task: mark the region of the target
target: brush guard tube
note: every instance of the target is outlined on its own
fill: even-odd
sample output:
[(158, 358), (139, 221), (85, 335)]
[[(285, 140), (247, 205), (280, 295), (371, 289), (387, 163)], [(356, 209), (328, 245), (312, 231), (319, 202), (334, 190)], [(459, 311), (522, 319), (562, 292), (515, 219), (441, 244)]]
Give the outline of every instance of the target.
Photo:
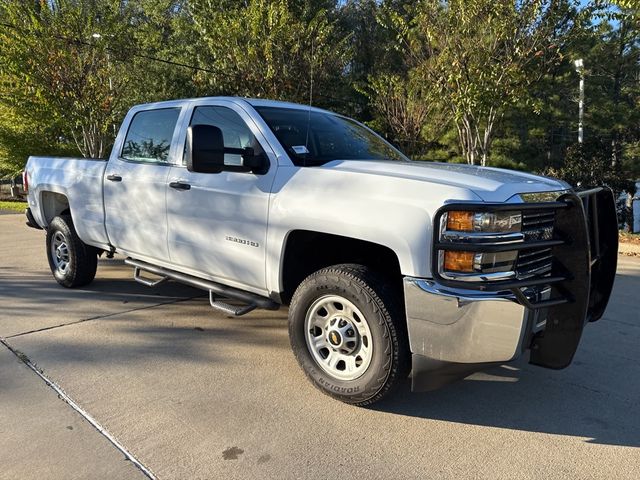
[(548, 368), (559, 369), (567, 367), (571, 362), (578, 346), (585, 324), (599, 320), (604, 313), (612, 291), (617, 266), (618, 236), (617, 216), (613, 194), (609, 189), (600, 188), (566, 195), (561, 200), (570, 204), (570, 208), (559, 211), (556, 216), (555, 232), (559, 236), (566, 239), (565, 243), (553, 248), (553, 255), (557, 262), (556, 268), (563, 270), (568, 278), (551, 286), (556, 296), (567, 298), (568, 302), (549, 308), (547, 325), (545, 329), (534, 336), (531, 347), (530, 363)]

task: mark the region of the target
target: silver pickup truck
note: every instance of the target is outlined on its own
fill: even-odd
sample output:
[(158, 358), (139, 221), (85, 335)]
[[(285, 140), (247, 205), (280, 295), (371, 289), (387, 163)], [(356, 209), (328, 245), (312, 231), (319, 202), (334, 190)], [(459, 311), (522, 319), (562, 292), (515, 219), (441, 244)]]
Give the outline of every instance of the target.
[(30, 157), (24, 174), (28, 192), (28, 225), (46, 230), (46, 251), (54, 278), (64, 287), (80, 287), (94, 280), (99, 255), (123, 254), (133, 269), (135, 280), (151, 287), (168, 279), (208, 290), (211, 306), (229, 315), (243, 315), (256, 308), (275, 309), (288, 304), (290, 342), (299, 363), (313, 384), (329, 395), (351, 404), (366, 405), (377, 401), (410, 375), (413, 389), (431, 389), (495, 363), (508, 362), (528, 351), (533, 364), (556, 369), (570, 365), (585, 325), (602, 317), (613, 285), (617, 256), (617, 221), (612, 192), (604, 187), (578, 192), (559, 180), (499, 169), (412, 161), (363, 124), (325, 110), (287, 103), (237, 98), (202, 98), (136, 106), (126, 115), (108, 160)]

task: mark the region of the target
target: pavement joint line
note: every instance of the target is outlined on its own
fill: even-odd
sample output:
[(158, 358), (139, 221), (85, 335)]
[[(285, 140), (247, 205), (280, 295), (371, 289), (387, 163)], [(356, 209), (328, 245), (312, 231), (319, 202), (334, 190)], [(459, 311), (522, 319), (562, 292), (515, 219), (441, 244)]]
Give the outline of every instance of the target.
[(96, 320), (137, 311), (149, 309), (161, 306), (168, 305), (203, 297), (203, 295), (197, 295), (197, 296), (181, 298), (176, 299), (151, 305), (147, 305), (109, 314), (95, 316), (84, 319), (80, 319), (72, 322), (68, 322), (29, 331), (11, 335), (1, 338), (10, 339), (20, 337), (26, 335), (32, 334), (78, 324), (94, 320)]
[(58, 397), (66, 403), (92, 426), (102, 435), (146, 476), (152, 480), (157, 480), (157, 478), (151, 470), (143, 464), (131, 453), (111, 434), (95, 419), (79, 405), (59, 386), (52, 380), (47, 377), (24, 353), (14, 348), (6, 342), (5, 338), (0, 337), (0, 342), (12, 353), (52, 389), (57, 393)]
[(640, 327), (640, 324), (623, 321), (611, 318), (605, 316), (601, 319), (604, 320), (609, 321), (615, 323), (633, 327), (637, 328)]

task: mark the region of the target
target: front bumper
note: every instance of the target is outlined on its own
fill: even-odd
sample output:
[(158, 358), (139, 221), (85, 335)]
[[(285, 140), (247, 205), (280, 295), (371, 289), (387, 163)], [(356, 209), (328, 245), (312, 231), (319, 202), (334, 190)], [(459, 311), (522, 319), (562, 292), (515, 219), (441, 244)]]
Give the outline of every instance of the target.
[(444, 278), (434, 269), (434, 280), (407, 277), (403, 280), (410, 345), (413, 356), (413, 390), (431, 389), (480, 369), (485, 365), (513, 360), (527, 349), (531, 349), (530, 363), (549, 368), (560, 369), (570, 365), (586, 323), (601, 318), (609, 300), (615, 275), (618, 244), (616, 210), (612, 192), (604, 187), (591, 190), (564, 194), (554, 202), (527, 204), (446, 205), (435, 215), (434, 225), (439, 225), (439, 215), (447, 209), (522, 210), (555, 211), (554, 239), (548, 240), (523, 242), (489, 246), (439, 242), (435, 228), (433, 265), (437, 265), (439, 251), (449, 249), (482, 251), (488, 248), (498, 251), (508, 249), (524, 250), (543, 245), (551, 249), (552, 267), (548, 274), (511, 280), (477, 282), (473, 284)]
[[(526, 350), (534, 334), (544, 328), (547, 318), (547, 309), (530, 310), (518, 303), (516, 297), (510, 292), (497, 293), (458, 289), (442, 286), (431, 280), (409, 277), (404, 278), (404, 294), (410, 347), (413, 357), (412, 390), (430, 390), (480, 369), (489, 364), (514, 360)], [(548, 299), (550, 289), (529, 290), (527, 296), (532, 302)]]

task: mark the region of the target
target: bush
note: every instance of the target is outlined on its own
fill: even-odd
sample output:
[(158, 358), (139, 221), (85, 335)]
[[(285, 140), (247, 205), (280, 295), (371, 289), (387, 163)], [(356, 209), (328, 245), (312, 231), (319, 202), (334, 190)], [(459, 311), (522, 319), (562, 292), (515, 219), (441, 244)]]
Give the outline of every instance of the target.
[[(636, 188), (632, 173), (625, 170), (620, 162), (613, 164), (612, 159), (612, 149), (610, 143), (597, 138), (592, 138), (581, 144), (571, 145), (567, 150), (563, 166), (558, 169), (548, 167), (542, 174), (562, 179), (577, 188), (584, 189), (604, 185), (610, 187), (613, 191), (617, 201), (623, 192), (634, 196)], [(632, 224), (632, 214), (626, 206), (618, 203), (618, 220), (620, 225)]]
[(623, 192), (635, 193), (635, 184), (629, 172), (624, 171), (621, 163), (612, 164), (612, 152), (611, 145), (597, 138), (592, 138), (584, 143), (571, 145), (567, 150), (563, 166), (554, 173), (564, 180), (576, 187), (587, 188), (602, 185), (608, 186), (614, 190), (616, 196)]

